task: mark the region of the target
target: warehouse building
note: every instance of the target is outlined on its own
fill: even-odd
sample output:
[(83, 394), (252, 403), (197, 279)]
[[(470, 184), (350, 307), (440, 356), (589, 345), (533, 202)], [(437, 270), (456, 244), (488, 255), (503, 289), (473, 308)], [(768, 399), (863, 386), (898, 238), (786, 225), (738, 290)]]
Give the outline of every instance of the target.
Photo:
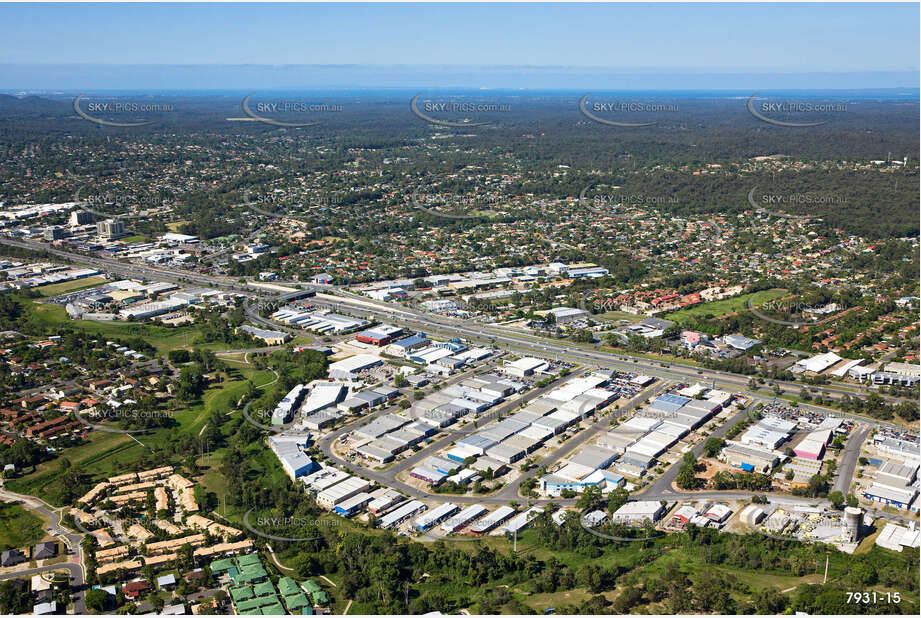
[(496, 441), (477, 435), (472, 435), (463, 438), (457, 442), (458, 446), (467, 450), (476, 455), (481, 455), (486, 454), (486, 451), (496, 445)]
[(268, 442), (271, 449), (279, 460), (286, 474), (293, 480), (311, 473), (319, 469), (319, 465), (301, 450), (306, 447), (309, 436), (285, 436), (281, 435), (268, 437)]
[(743, 444), (751, 446), (759, 446), (771, 449), (775, 449), (787, 439), (796, 427), (796, 423), (787, 421), (774, 417), (766, 417), (750, 428), (740, 437), (739, 441)]
[(318, 493), (316, 497), (316, 501), (319, 506), (328, 510), (332, 509), (339, 504), (352, 497), (367, 490), (371, 485), (368, 481), (354, 476), (349, 477), (334, 485)]
[(536, 507), (532, 507), (524, 512), (516, 516), (503, 526), (502, 531), (507, 534), (515, 534), (522, 531), (529, 525), (532, 520), (544, 512), (543, 509)]
[(471, 526), (470, 531), (478, 535), (487, 533), (510, 518), (516, 512), (515, 509), (509, 506), (502, 506), (494, 511), (482, 517), (481, 519)]
[(360, 342), (377, 346), (385, 346), (391, 343), (392, 340), (402, 334), (403, 329), (392, 325), (382, 324), (372, 328), (361, 332), (356, 335), (355, 339)]
[(431, 456), (423, 462), (424, 466), (443, 474), (449, 475), (454, 473), (463, 467), (458, 462), (438, 456)]
[(448, 475), (424, 466), (419, 466), (412, 469), (410, 473), (411, 477), (421, 480), (432, 485), (439, 485)]
[(911, 506), (919, 491), (912, 487), (905, 487), (899, 488), (881, 484), (877, 482), (870, 486), (863, 494), (864, 498), (887, 505), (903, 509), (908, 509), (914, 511), (918, 510), (918, 505)]
[(571, 464), (578, 464), (594, 470), (606, 468), (618, 458), (618, 452), (599, 446), (593, 446), (589, 445), (584, 447), (567, 461)]
[(658, 501), (636, 501), (626, 503), (613, 513), (612, 518), (613, 522), (631, 525), (640, 525), (647, 521), (654, 523), (660, 519), (667, 509)]
[(625, 485), (625, 478), (618, 474), (605, 470), (595, 470), (581, 479), (575, 480), (552, 474), (539, 478), (539, 490), (547, 496), (557, 497), (561, 495), (563, 491), (572, 491), (576, 493), (582, 493), (586, 487), (599, 487), (603, 493), (607, 493)]
[(487, 509), (481, 505), (476, 504), (469, 506), (455, 516), (450, 517), (443, 522), (440, 527), (446, 533), (453, 533), (462, 528), (470, 524), (483, 515), (487, 513)]
[(310, 394), (300, 406), (301, 415), (308, 416), (316, 412), (335, 405), (339, 402), (343, 400), (347, 390), (344, 385), (325, 381), (316, 381), (311, 384)]
[(768, 472), (781, 460), (777, 453), (771, 450), (741, 444), (737, 442), (728, 441), (726, 445), (721, 452), (720, 459), (730, 465), (748, 471)]
[(352, 476), (344, 471), (334, 468), (321, 466), (321, 469), (301, 478), (301, 482), (304, 483), (306, 489), (309, 494), (315, 494), (328, 488)]
[(525, 457), (526, 453), (524, 449), (516, 447), (507, 443), (499, 443), (485, 450), (485, 454), (494, 459), (507, 464), (511, 464)]
[(389, 432), (409, 424), (411, 420), (404, 417), (393, 414), (386, 414), (376, 419), (370, 423), (354, 431), (354, 435), (361, 438), (374, 439), (378, 438)]
[(436, 525), (448, 517), (456, 513), (461, 509), (452, 503), (444, 503), (434, 509), (423, 514), (417, 518), (413, 524), (414, 528), (420, 531), (424, 531)]
[(365, 354), (360, 354), (335, 362), (329, 365), (329, 377), (335, 379), (350, 380), (356, 377), (360, 372), (383, 364), (383, 360), (376, 356)]
[(524, 357), (515, 361), (508, 363), (502, 367), (502, 371), (512, 376), (522, 378), (530, 376), (544, 371), (549, 367), (549, 363), (538, 358)]
[(805, 437), (793, 450), (797, 457), (816, 461), (821, 459), (825, 453), (825, 449), (831, 437), (831, 431), (827, 430), (820, 430), (812, 432)]
[(373, 499), (368, 505), (368, 511), (375, 515), (380, 515), (406, 499), (401, 493), (391, 489), (383, 488), (371, 493)]
[(378, 522), (379, 527), (385, 529), (394, 527), (427, 509), (425, 504), (417, 500), (413, 500), (399, 507), (383, 516)]
[(282, 399), (276, 406), (272, 413), (271, 422), (272, 425), (281, 425), (290, 421), (293, 416), (294, 411), (300, 403), (303, 397), (307, 392), (303, 384), (298, 384), (290, 391)]
[(372, 501), (372, 497), (370, 493), (362, 492), (351, 497), (334, 507), (333, 511), (337, 514), (346, 517), (350, 517), (359, 512)]
[(904, 464), (900, 464), (896, 462), (887, 461), (877, 470), (876, 477), (877, 482), (887, 485), (897, 487), (902, 487), (911, 485), (916, 479), (919, 468), (918, 464), (908, 463)]
[(509, 466), (506, 464), (490, 457), (483, 456), (478, 458), (470, 465), (470, 469), (474, 470), (480, 473), (487, 473), (491, 471), (493, 477), (497, 477), (502, 475), (509, 470)]
[(553, 316), (556, 324), (560, 325), (564, 325), (579, 321), (588, 319), (591, 314), (587, 311), (583, 309), (564, 307), (559, 307), (548, 310), (546, 313)]
[(325, 409), (313, 413), (303, 418), (301, 422), (305, 428), (316, 431), (322, 429), (335, 423), (341, 416), (334, 409)]
[(394, 341), (385, 347), (385, 352), (390, 355), (400, 358), (405, 358), (413, 351), (429, 345), (429, 341), (424, 333), (420, 332), (408, 337)]

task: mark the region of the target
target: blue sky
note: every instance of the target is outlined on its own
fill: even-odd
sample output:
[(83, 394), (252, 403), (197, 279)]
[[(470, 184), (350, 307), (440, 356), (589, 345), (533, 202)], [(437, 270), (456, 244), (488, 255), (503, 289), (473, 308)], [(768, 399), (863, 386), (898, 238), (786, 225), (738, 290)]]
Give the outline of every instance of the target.
[(618, 71), (765, 72), (839, 72), (918, 71), (919, 4), (852, 4), (692, 4), (304, 4), (0, 4), (0, 56), (3, 64), (96, 64), (423, 65), (598, 67)]

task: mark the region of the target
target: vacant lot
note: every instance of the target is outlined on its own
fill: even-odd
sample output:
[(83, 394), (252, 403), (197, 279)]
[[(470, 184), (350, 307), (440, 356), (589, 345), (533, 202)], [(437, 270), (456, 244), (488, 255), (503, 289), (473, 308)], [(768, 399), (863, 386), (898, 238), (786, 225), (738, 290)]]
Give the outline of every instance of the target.
[(783, 289), (772, 289), (752, 293), (730, 298), (697, 305), (665, 315), (665, 318), (679, 323), (686, 321), (699, 319), (708, 316), (717, 317), (731, 313), (746, 311), (749, 298), (755, 307), (783, 296), (788, 292)]
[(38, 517), (17, 504), (0, 503), (0, 552), (8, 549), (25, 547), (39, 542), (45, 535), (43, 521)]
[(65, 282), (46, 285), (35, 288), (43, 297), (47, 298), (79, 290), (97, 286), (106, 282), (105, 278), (101, 276), (94, 276)]

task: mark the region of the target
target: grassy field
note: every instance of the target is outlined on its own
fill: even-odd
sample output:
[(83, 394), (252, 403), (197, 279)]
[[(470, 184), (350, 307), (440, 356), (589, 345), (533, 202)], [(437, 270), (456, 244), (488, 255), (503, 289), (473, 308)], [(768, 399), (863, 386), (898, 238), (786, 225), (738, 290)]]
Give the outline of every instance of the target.
[(781, 289), (770, 289), (721, 300), (701, 304), (667, 314), (663, 318), (681, 323), (688, 320), (699, 319), (709, 314), (715, 317), (735, 312), (745, 311), (749, 300), (752, 299), (752, 304), (756, 307), (767, 302), (780, 298), (787, 294), (787, 290)]
[[(169, 327), (143, 323), (136, 323), (120, 321), (102, 322), (87, 320), (69, 320), (63, 307), (51, 304), (30, 304), (31, 319), (38, 324), (52, 328), (63, 322), (70, 323), (77, 329), (91, 335), (105, 338), (118, 337), (140, 337), (156, 348), (158, 354), (164, 356), (171, 350), (183, 348), (188, 349), (197, 348), (215, 350), (228, 349), (228, 344), (218, 342), (201, 344), (193, 344), (201, 333), (198, 327), (191, 325), (176, 327)], [(252, 341), (251, 347), (263, 347), (263, 343)]]
[(126, 243), (142, 242), (147, 240), (146, 236), (136, 234), (119, 239), (123, 242)]
[[(246, 389), (246, 380), (251, 377), (259, 385), (275, 378), (270, 371), (256, 371), (250, 368), (235, 368), (230, 369), (223, 382), (214, 384), (206, 391), (199, 403), (175, 412), (172, 416), (177, 425), (145, 433), (130, 435), (99, 431), (90, 432), (87, 443), (67, 449), (66, 456), (73, 465), (78, 465), (87, 473), (98, 479), (124, 472), (126, 468), (149, 452), (150, 447), (156, 448), (176, 439), (177, 435), (184, 434), (198, 435), (205, 426), (212, 410), (229, 411)], [(55, 505), (63, 505), (59, 497), (61, 488), (60, 468), (58, 460), (51, 460), (38, 465), (35, 471), (8, 482), (10, 489), (17, 492), (39, 496)]]
[(44, 521), (17, 504), (0, 503), (0, 552), (8, 549), (25, 547), (37, 543), (45, 536), (44, 527)]
[(81, 279), (36, 287), (35, 290), (42, 294), (43, 297), (47, 298), (74, 291), (98, 286), (105, 283), (106, 279), (101, 276), (94, 276)]

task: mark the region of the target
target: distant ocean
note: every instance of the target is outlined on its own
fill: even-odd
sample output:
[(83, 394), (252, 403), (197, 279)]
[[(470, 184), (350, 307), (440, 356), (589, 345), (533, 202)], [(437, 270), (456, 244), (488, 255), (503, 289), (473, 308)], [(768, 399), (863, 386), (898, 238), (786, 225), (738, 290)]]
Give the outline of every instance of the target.
[(834, 73), (770, 73), (714, 72), (683, 70), (631, 71), (620, 68), (576, 67), (446, 66), (424, 65), (381, 66), (355, 65), (94, 65), (88, 64), (54, 65), (0, 64), (0, 92), (8, 94), (70, 95), (81, 92), (168, 93), (179, 95), (238, 95), (254, 91), (314, 93), (412, 96), (420, 91), (451, 90), (456, 93), (476, 92), (507, 96), (519, 94), (551, 96), (611, 92), (686, 98), (747, 97), (756, 92), (764, 93), (837, 97), (841, 96), (879, 98), (917, 98), (921, 89), (918, 71)]

